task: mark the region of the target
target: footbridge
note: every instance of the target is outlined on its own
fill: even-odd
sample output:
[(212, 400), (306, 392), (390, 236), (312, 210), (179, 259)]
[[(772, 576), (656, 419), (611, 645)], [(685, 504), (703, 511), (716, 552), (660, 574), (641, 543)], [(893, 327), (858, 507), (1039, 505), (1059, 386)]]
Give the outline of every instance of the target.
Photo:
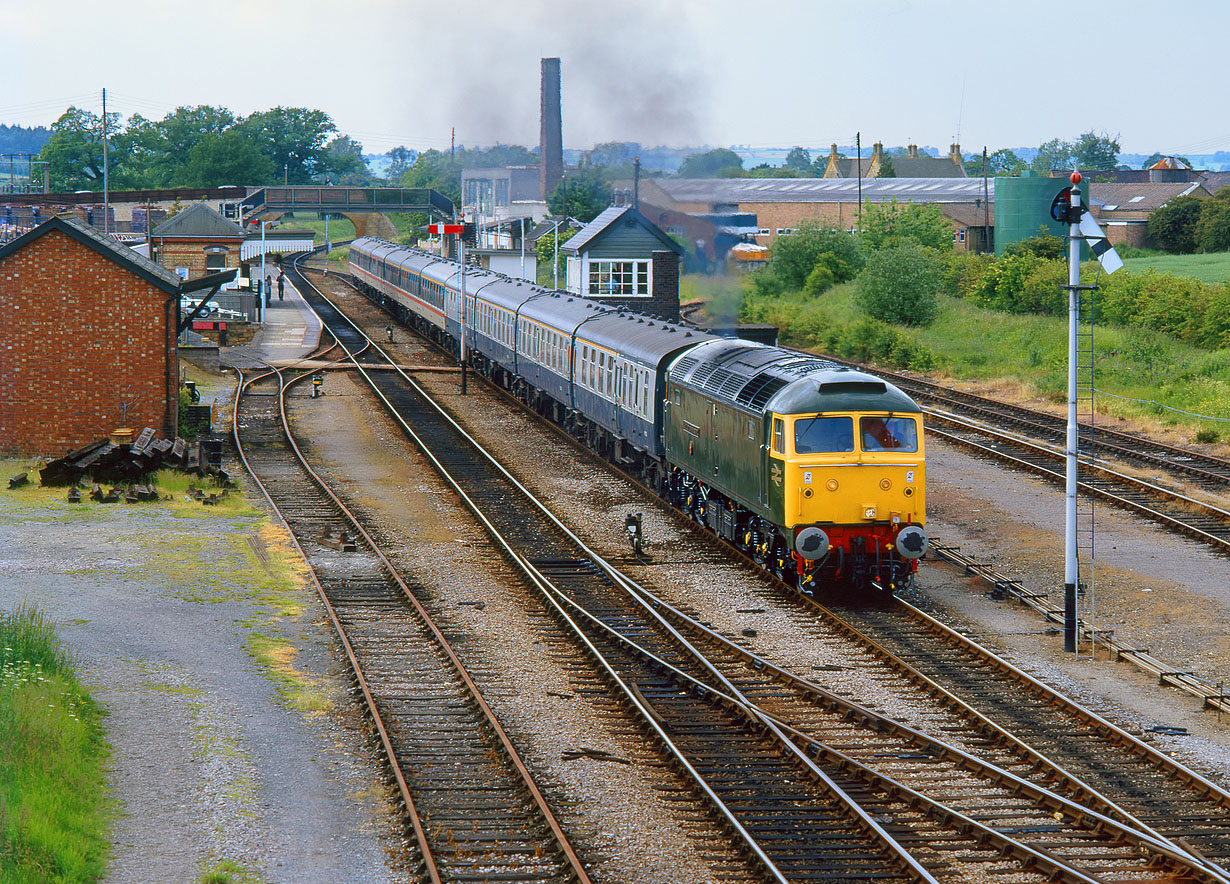
[(269, 186), (252, 191), (240, 201), (239, 213), (246, 223), (274, 220), (284, 214), (299, 211), (313, 211), (341, 214), (354, 224), (357, 236), (372, 235), (389, 237), (395, 231), (386, 213), (424, 213), (437, 220), (453, 221), (456, 209), (453, 201), (437, 191), (421, 188), (297, 185), (293, 186)]

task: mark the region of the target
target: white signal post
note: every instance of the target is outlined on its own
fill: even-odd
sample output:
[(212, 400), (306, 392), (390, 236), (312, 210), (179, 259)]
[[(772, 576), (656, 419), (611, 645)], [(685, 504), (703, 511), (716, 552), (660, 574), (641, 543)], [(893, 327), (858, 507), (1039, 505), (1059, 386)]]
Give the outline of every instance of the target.
[(1072, 183), (1068, 215), (1069, 227), (1069, 286), (1068, 375), (1068, 412), (1066, 440), (1064, 639), (1065, 652), (1076, 652), (1078, 644), (1077, 627), (1077, 587), (1079, 577), (1077, 539), (1077, 498), (1079, 489), (1077, 400), (1078, 396), (1078, 331), (1080, 312), (1080, 252), (1082, 240), (1080, 225), (1081, 202), (1079, 185), (1082, 179), (1079, 172), (1074, 171), (1070, 177)]

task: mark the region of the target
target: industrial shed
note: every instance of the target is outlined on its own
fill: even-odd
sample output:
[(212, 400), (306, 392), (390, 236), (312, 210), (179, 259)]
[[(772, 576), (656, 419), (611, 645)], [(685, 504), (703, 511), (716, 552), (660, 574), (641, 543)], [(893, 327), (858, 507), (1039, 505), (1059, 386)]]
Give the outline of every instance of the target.
[(177, 432), (179, 378), (176, 348), (180, 298), (188, 292), (214, 288), (235, 275), (233, 270), (188, 282), (76, 219), (55, 217), (0, 248), (0, 386), (0, 457), (59, 456), (122, 427), (152, 427), (168, 438)]

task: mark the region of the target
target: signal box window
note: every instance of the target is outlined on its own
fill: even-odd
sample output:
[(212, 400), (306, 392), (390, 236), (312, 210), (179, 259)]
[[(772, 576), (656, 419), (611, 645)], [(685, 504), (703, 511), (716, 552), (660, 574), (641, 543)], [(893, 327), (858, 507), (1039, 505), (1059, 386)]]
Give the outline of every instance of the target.
[(773, 425), (773, 436), (772, 449), (774, 453), (784, 454), (785, 447), (784, 443), (785, 437), (784, 420), (780, 418), (774, 418)]
[(863, 417), (860, 421), (860, 426), (862, 450), (868, 452), (887, 451), (918, 452), (917, 422), (913, 418), (875, 417)]
[(795, 451), (800, 454), (818, 453), (852, 452), (854, 448), (853, 418), (849, 417), (818, 417), (809, 419), (799, 419), (795, 421)]
[(648, 296), (650, 292), (649, 271), (649, 261), (618, 261), (596, 260), (589, 263), (588, 294), (604, 296)]

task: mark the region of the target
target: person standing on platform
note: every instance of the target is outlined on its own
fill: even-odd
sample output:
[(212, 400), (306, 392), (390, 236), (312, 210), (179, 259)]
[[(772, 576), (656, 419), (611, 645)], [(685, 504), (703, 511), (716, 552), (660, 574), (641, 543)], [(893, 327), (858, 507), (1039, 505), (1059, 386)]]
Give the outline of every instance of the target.
[(267, 274), (264, 285), (265, 299), (265, 306), (271, 306), (272, 288), (272, 276)]
[(285, 277), (285, 273), (280, 271), (277, 283), (278, 289), (279, 301), (282, 301), (284, 297)]

